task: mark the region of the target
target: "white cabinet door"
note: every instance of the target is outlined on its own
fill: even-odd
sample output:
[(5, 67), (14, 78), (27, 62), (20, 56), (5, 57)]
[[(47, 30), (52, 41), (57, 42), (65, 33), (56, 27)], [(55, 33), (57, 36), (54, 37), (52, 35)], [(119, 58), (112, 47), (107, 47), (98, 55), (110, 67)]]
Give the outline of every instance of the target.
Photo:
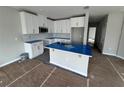
[(38, 23), (39, 27), (43, 27), (43, 16), (42, 15), (38, 15)]
[(57, 33), (63, 33), (64, 29), (63, 27), (63, 23), (64, 21), (63, 20), (59, 20), (58, 22), (57, 20), (57, 30), (58, 28)]
[(38, 22), (40, 27), (47, 27), (47, 18), (46, 17), (42, 15), (38, 15), (38, 19), (39, 21)]
[(86, 17), (74, 17), (76, 18), (71, 18), (71, 27), (84, 27), (84, 18)]
[(68, 19), (64, 20), (63, 21), (63, 33), (70, 33), (70, 20)]
[(37, 56), (43, 53), (44, 48), (43, 47), (43, 42), (39, 42), (35, 43), (31, 46), (34, 46), (34, 56)]
[(51, 32), (54, 33), (54, 21), (51, 21)]
[(57, 33), (62, 33), (62, 24), (61, 26), (62, 22), (63, 21), (57, 21), (58, 27), (57, 26), (58, 30)]
[(59, 20), (54, 22), (54, 25), (55, 33), (70, 33), (70, 20), (68, 19), (64, 20)]
[(31, 59), (37, 56), (42, 54), (44, 52), (43, 41), (39, 41), (41, 42), (31, 43), (24, 43), (25, 48), (25, 52), (29, 53), (29, 58)]
[(48, 32), (50, 33), (54, 33), (54, 22), (51, 20), (47, 19)]
[(66, 31), (66, 21), (65, 20), (61, 20), (61, 25), (60, 23), (61, 27), (61, 33), (65, 33)]
[(47, 17), (43, 16), (43, 27), (47, 27), (46, 28), (48, 27), (47, 22)]
[(66, 33), (71, 33), (70, 20), (69, 18), (67, 21), (66, 19)]
[(37, 44), (32, 44), (32, 54), (33, 52), (32, 56), (33, 54), (32, 58), (37, 56), (38, 55)]
[(61, 20), (61, 25), (60, 23), (61, 27), (61, 33), (66, 33), (66, 21), (65, 20)]
[(59, 31), (59, 22), (57, 21), (54, 22), (54, 27), (55, 33), (58, 33)]
[(35, 34), (39, 33), (38, 29), (37, 16), (26, 12), (20, 12), (21, 21), (22, 31), (23, 34)]
[(58, 22), (54, 21), (54, 33), (56, 33), (57, 29), (57, 23)]
[(65, 24), (65, 20), (58, 20), (57, 23), (57, 33), (65, 33), (66, 28), (64, 27), (66, 27)]
[(33, 32), (32, 18), (31, 14), (24, 12), (20, 12), (21, 23), (22, 29), (22, 33), (25, 34), (32, 34)]
[(43, 46), (43, 42), (39, 42), (37, 45), (38, 55), (42, 54), (44, 50)]
[(48, 28), (48, 33), (51, 33), (51, 22), (48, 18), (47, 22)]
[(33, 28), (32, 19), (32, 15), (27, 13), (25, 13), (26, 19), (25, 18), (26, 24), (27, 28), (26, 26), (27, 30), (26, 32), (28, 32), (25, 34), (32, 34), (33, 32)]
[(39, 32), (39, 28), (38, 30), (39, 25), (38, 27), (38, 21), (37, 16), (33, 15), (32, 16), (32, 23), (33, 27), (32, 25), (33, 29), (33, 34), (38, 34)]

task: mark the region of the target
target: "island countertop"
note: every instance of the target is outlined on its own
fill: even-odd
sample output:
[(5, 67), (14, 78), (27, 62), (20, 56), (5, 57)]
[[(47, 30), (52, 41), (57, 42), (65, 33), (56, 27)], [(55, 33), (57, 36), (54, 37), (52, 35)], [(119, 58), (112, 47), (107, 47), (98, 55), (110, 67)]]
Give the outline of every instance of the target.
[(57, 43), (50, 44), (45, 47), (52, 48), (62, 50), (72, 52), (86, 55), (91, 56), (92, 56), (92, 51), (91, 46), (87, 45), (79, 44), (68, 44), (56, 42)]

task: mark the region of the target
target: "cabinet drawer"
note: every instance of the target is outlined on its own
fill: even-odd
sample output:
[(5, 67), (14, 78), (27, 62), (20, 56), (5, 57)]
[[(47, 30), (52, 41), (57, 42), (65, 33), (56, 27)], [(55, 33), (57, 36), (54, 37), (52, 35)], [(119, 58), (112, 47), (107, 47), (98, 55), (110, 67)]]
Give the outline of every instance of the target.
[(38, 53), (37, 45), (33, 45), (32, 48), (32, 53), (33, 57), (35, 57), (39, 54)]

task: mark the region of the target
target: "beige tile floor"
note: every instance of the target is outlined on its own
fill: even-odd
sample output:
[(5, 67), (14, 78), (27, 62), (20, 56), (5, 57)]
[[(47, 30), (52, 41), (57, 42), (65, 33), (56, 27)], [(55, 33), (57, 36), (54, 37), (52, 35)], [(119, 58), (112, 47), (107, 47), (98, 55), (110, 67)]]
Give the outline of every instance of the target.
[(110, 56), (106, 56), (101, 54), (96, 50), (94, 48), (93, 52), (93, 56), (90, 60), (89, 67), (89, 71), (88, 78), (83, 77), (74, 73), (63, 69), (49, 64), (49, 53), (47, 49), (44, 54), (34, 59), (30, 60), (26, 60), (20, 63), (18, 62), (13, 63), (1, 68), (0, 69), (0, 86), (3, 87), (123, 87), (124, 85), (124, 60), (114, 57)]

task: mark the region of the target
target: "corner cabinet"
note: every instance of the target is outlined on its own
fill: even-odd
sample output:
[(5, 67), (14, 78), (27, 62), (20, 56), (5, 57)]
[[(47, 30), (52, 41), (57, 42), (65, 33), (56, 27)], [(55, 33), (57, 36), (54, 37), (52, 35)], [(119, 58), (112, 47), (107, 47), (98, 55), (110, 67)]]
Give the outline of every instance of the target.
[(22, 29), (22, 34), (38, 34), (39, 33), (38, 26), (38, 21), (37, 16), (23, 11), (24, 12), (20, 12), (21, 23)]
[(69, 19), (71, 20), (71, 27), (84, 27), (85, 21), (85, 17), (77, 17)]
[(39, 41), (41, 42), (29, 43), (24, 43), (25, 53), (26, 51), (29, 55), (30, 60), (31, 59), (36, 57), (40, 55), (44, 52), (43, 41)]

